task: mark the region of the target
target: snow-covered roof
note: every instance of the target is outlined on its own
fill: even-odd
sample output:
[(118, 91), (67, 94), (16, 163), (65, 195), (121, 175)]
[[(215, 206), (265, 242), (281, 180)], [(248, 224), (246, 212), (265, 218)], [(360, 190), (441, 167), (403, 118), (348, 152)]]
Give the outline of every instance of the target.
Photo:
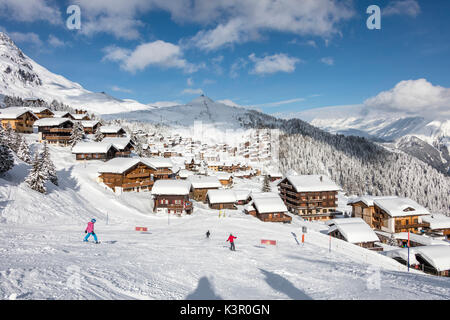
[(279, 197), (265, 198), (253, 198), (254, 205), (258, 213), (268, 213), (283, 212), (287, 212), (288, 210), (281, 198), (278, 196)]
[(397, 197), (399, 198), (375, 199), (373, 200), (374, 204), (383, 210), (392, 217), (399, 217), (415, 215), (429, 215), (430, 213), (428, 210), (413, 200), (408, 198), (403, 198)]
[(100, 173), (114, 173), (121, 174), (138, 164), (141, 163), (147, 164), (140, 159), (138, 158), (113, 158), (100, 167), (98, 171)]
[(210, 203), (214, 204), (219, 203), (235, 203), (236, 201), (236, 196), (233, 190), (208, 190), (207, 195), (208, 198)]
[(71, 114), (69, 113), (71, 112), (63, 111), (53, 111), (53, 116), (56, 117), (64, 117)]
[(450, 228), (450, 217), (446, 216), (442, 214), (430, 214), (432, 215), (422, 217), (422, 221), (430, 224), (430, 229), (446, 229)]
[(245, 200), (249, 197), (250, 191), (246, 190), (234, 190), (236, 196), (236, 200), (239, 201), (243, 201)]
[[(446, 245), (450, 246), (450, 243), (442, 240), (436, 239), (433, 238), (425, 235), (416, 234), (414, 233), (410, 233), (409, 236), (410, 240), (414, 242), (418, 243), (422, 245)], [(393, 235), (395, 239), (404, 240), (408, 240), (408, 232), (399, 232), (401, 233), (397, 233), (393, 234)]]
[(130, 144), (131, 140), (130, 138), (126, 137), (106, 137), (101, 141), (104, 142), (110, 143), (113, 145), (118, 149), (121, 150), (125, 149), (128, 144)]
[(441, 271), (450, 270), (450, 246), (440, 245), (434, 245), (432, 246), (422, 246), (414, 247), (416, 254), (420, 256), (434, 267), (436, 270)]
[(293, 186), (297, 192), (310, 192), (331, 191), (338, 191), (342, 189), (326, 175), (300, 175), (296, 176), (292, 175), (286, 177), (287, 179)]
[(346, 219), (334, 219), (335, 223), (328, 231), (329, 234), (337, 229), (342, 235), (346, 240), (348, 242), (352, 243), (356, 243), (375, 242), (380, 240), (374, 231), (370, 227), (370, 226), (363, 221), (361, 222), (340, 223), (336, 220), (348, 220)]
[(396, 196), (376, 196), (364, 195), (366, 196), (355, 197), (348, 200), (347, 203), (349, 205), (360, 202), (363, 202), (366, 206), (371, 207), (375, 204), (372, 202), (376, 199), (392, 199), (399, 198)]
[(80, 121), (81, 125), (85, 128), (92, 128), (99, 123), (99, 121), (93, 120), (84, 120)]
[(52, 112), (49, 108), (43, 107), (27, 107), (27, 109), (36, 114), (37, 113), (41, 113), (45, 111), (50, 111), (53, 115), (53, 110)]
[(100, 132), (103, 133), (117, 133), (121, 130), (123, 130), (124, 129), (119, 126), (104, 126), (100, 127)]
[(144, 158), (142, 159), (153, 166), (153, 167), (158, 168), (167, 168), (171, 169), (174, 167), (173, 163), (169, 158), (157, 157), (154, 157), (150, 158)]
[(85, 117), (89, 115), (85, 114), (73, 114), (72, 112), (71, 116), (76, 120), (81, 120)]
[(37, 120), (39, 118), (33, 113), (29, 110), (25, 108), (21, 107), (8, 107), (10, 108), (1, 109), (0, 112), (0, 119), (16, 119), (28, 112), (34, 116)]
[(281, 172), (274, 170), (272, 171), (268, 171), (267, 175), (268, 174), (271, 177), (282, 178), (282, 176), (283, 176)]
[(211, 175), (216, 176), (220, 180), (229, 180), (232, 176), (232, 174), (231, 173), (223, 172), (215, 172)]
[(89, 154), (90, 153), (107, 153), (111, 147), (115, 148), (111, 143), (99, 142), (78, 142), (72, 149), (72, 153), (76, 154), (85, 153)]
[(325, 222), (326, 225), (331, 226), (339, 224), (339, 225), (353, 223), (365, 223), (363, 219), (358, 217), (353, 217), (349, 218), (344, 218), (332, 219)]
[(185, 180), (157, 180), (154, 185), (151, 191), (152, 195), (188, 195), (190, 191), (190, 186), (191, 186), (190, 182), (189, 182)]
[(65, 123), (66, 122), (72, 122), (70, 119), (66, 118), (43, 118), (38, 120), (33, 123), (33, 126), (38, 127), (44, 127), (48, 126), (50, 127), (55, 126), (59, 126)]
[(180, 178), (186, 178), (190, 176), (194, 175), (194, 173), (190, 171), (185, 169), (181, 169), (178, 174)]
[(192, 175), (187, 178), (191, 183), (194, 189), (205, 188), (220, 188), (221, 184), (219, 180), (216, 176), (204, 176)]
[[(408, 248), (400, 248), (400, 249), (384, 251), (383, 254), (391, 258), (400, 258), (405, 261), (408, 261)], [(410, 265), (417, 265), (420, 263), (416, 260), (415, 253), (416, 253), (415, 248), (410, 248), (409, 251), (409, 261)]]
[(279, 194), (274, 192), (254, 192), (252, 191), (249, 196), (252, 200), (260, 198), (279, 198)]

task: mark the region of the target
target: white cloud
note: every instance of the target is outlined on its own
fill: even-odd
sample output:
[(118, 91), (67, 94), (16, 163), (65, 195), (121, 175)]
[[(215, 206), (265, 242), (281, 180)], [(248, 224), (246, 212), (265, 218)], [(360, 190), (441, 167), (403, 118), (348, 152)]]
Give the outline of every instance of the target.
[(435, 86), (425, 79), (420, 79), (416, 80), (407, 80), (399, 82), (395, 87), (387, 91), (383, 91), (376, 96), (368, 99), (363, 104), (372, 110), (379, 109), (392, 112), (403, 112), (415, 115), (420, 115), (426, 117), (432, 117), (440, 116), (450, 118), (450, 88)]
[(62, 41), (64, 40), (61, 40), (55, 36), (51, 34), (50, 34), (48, 38), (48, 42), (51, 46), (56, 47), (62, 47), (66, 45), (66, 42)]
[(179, 46), (158, 39), (157, 41), (141, 44), (133, 50), (112, 46), (104, 49), (106, 54), (102, 60), (107, 60), (119, 62), (124, 70), (131, 72), (134, 72), (143, 70), (149, 66), (158, 66), (168, 68), (177, 68), (181, 69), (185, 72), (190, 73), (197, 71), (201, 66), (197, 66), (188, 62), (182, 57), (183, 55), (182, 51)]
[(294, 57), (290, 57), (284, 53), (276, 54), (270, 56), (266, 56), (262, 58), (256, 57), (254, 53), (249, 55), (249, 59), (254, 63), (254, 67), (251, 71), (251, 73), (258, 74), (270, 74), (278, 72), (285, 72), (290, 73), (295, 71), (295, 65), (302, 61), (299, 59)]
[(239, 58), (231, 65), (230, 70), (230, 77), (233, 78), (237, 78), (239, 74), (239, 70), (240, 71), (244, 68), (245, 68), (248, 63), (248, 61), (242, 58)]
[(179, 105), (182, 103), (179, 101), (158, 101), (156, 102), (152, 102), (147, 104), (147, 105), (156, 107), (160, 108), (169, 107)]
[(350, 1), (320, 0), (215, 0), (178, 0), (174, 1), (160, 0), (73, 0), (74, 4), (79, 4), (82, 10), (83, 19), (81, 32), (89, 35), (101, 32), (109, 33), (119, 38), (136, 39), (140, 37), (140, 28), (145, 25), (138, 17), (153, 10), (162, 10), (170, 13), (172, 20), (181, 24), (188, 22), (205, 26), (213, 26), (208, 29), (199, 31), (191, 40), (191, 44), (206, 50), (212, 50), (225, 46), (257, 39), (266, 31), (273, 31), (289, 33), (303, 36), (310, 35), (328, 37), (338, 33), (338, 28), (340, 23), (351, 18), (355, 14)]
[(21, 33), (23, 32), (10, 32), (8, 33), (12, 40), (18, 43), (28, 43), (40, 48), (43, 46), (43, 42), (40, 38), (39, 35), (33, 32)]
[(204, 94), (203, 90), (199, 88), (200, 89), (196, 89), (188, 88), (182, 91), (182, 94), (195, 95), (199, 95)]
[(253, 105), (255, 107), (277, 107), (282, 105), (289, 104), (297, 102), (305, 101), (305, 99), (303, 98), (295, 98), (293, 99), (283, 100), (275, 102), (261, 104)]
[(194, 82), (192, 78), (193, 77), (189, 77), (187, 80), (187, 85), (189, 86), (193, 86)]
[(389, 2), (389, 4), (382, 10), (382, 14), (385, 15), (406, 15), (410, 16), (415, 17), (419, 14), (421, 10), (419, 5), (417, 1), (415, 0), (398, 0), (400, 1), (395, 1)]
[(54, 1), (38, 0), (0, 0), (0, 16), (7, 19), (23, 22), (46, 21), (52, 24), (57, 24), (62, 23), (61, 14)]
[(242, 106), (229, 99), (224, 99), (222, 100), (217, 100), (218, 103), (221, 103), (229, 106), (236, 107), (242, 107)]
[(120, 86), (112, 86), (111, 89), (116, 92), (128, 93), (132, 93), (133, 91), (129, 89), (118, 87)]
[(246, 1), (236, 0), (223, 1), (214, 1), (216, 5), (211, 7), (221, 13), (218, 20), (217, 16), (208, 22), (220, 21), (214, 28), (200, 31), (191, 39), (194, 45), (205, 50), (214, 50), (224, 46), (259, 39), (264, 31), (275, 31), (303, 35), (310, 35), (328, 37), (338, 33), (338, 24), (354, 15), (353, 9), (348, 6), (349, 2), (339, 2), (332, 0), (250, 0)]
[(321, 62), (325, 64), (330, 66), (334, 65), (334, 59), (331, 57), (325, 57), (319, 60), (321, 61)]

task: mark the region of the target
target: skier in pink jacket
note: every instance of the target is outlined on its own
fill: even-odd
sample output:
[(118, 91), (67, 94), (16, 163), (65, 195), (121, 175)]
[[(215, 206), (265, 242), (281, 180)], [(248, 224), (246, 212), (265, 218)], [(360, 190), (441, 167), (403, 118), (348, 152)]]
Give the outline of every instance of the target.
[(95, 242), (96, 243), (98, 244), (99, 243), (96, 235), (94, 231), (94, 224), (96, 221), (96, 219), (92, 219), (88, 224), (86, 230), (85, 228), (85, 233), (87, 233), (83, 241), (86, 242), (88, 242), (88, 237), (89, 239), (90, 235), (93, 235)]

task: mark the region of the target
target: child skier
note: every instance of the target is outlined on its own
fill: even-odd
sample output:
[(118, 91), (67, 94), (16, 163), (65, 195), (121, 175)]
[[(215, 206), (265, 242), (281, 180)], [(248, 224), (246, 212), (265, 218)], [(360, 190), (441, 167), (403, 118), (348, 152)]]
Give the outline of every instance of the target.
[(234, 237), (230, 232), (230, 235), (228, 239), (226, 240), (230, 242), (230, 250), (235, 251), (234, 239), (238, 238), (236, 237)]
[(88, 224), (86, 230), (85, 228), (85, 233), (87, 233), (83, 241), (86, 242), (88, 242), (88, 238), (92, 235), (93, 235), (95, 242), (96, 243), (98, 244), (99, 243), (96, 235), (94, 232), (94, 224), (96, 221), (96, 219), (92, 219)]

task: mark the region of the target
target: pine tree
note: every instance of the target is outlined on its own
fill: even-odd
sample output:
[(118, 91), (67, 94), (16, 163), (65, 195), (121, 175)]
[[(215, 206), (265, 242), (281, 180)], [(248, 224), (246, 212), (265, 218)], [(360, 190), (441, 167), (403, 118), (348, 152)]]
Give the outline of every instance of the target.
[(1, 140), (0, 142), (0, 175), (3, 174), (11, 169), (14, 165), (14, 159), (12, 153), (9, 148), (9, 147), (4, 144), (1, 143)]
[(94, 141), (99, 142), (103, 140), (104, 136), (101, 132), (100, 129), (100, 128), (99, 126), (95, 132), (94, 137)]
[(46, 180), (44, 175), (41, 169), (42, 167), (42, 163), (38, 153), (36, 153), (35, 158), (32, 165), (32, 169), (30, 171), (25, 181), (31, 189), (32, 189), (41, 193), (45, 193), (46, 192), (45, 181)]
[(77, 143), (82, 140), (83, 140), (84, 136), (84, 130), (80, 122), (76, 121), (74, 124), (69, 142), (70, 143), (72, 147)]
[(18, 148), (17, 153), (18, 158), (25, 162), (26, 163), (31, 163), (32, 161), (32, 160), (28, 144), (24, 138), (21, 138), (21, 141)]
[(51, 182), (55, 185), (58, 185), (58, 179), (56, 171), (55, 166), (51, 159), (49, 149), (46, 141), (45, 140), (43, 151), (40, 157), (41, 161), (41, 171), (43, 172), (45, 179)]
[(262, 188), (262, 192), (271, 192), (270, 180), (268, 175), (265, 175), (264, 178)]

